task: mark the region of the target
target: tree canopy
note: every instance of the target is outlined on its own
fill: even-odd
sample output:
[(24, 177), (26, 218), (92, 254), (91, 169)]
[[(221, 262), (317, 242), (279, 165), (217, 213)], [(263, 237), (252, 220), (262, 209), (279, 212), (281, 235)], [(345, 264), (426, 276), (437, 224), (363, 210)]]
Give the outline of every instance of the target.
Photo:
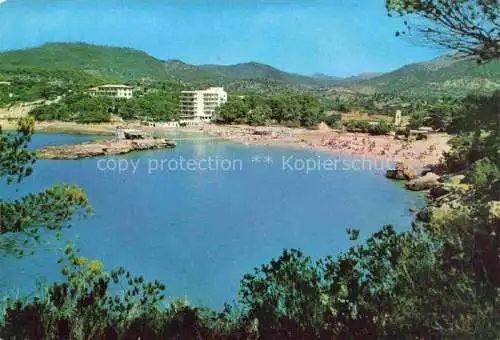
[[(69, 227), (69, 221), (76, 214), (86, 215), (92, 211), (83, 189), (73, 185), (58, 184), (39, 193), (31, 193), (19, 199), (9, 201), (0, 196), (0, 252), (5, 252), (19, 256), (23, 256), (30, 243), (37, 243), (41, 241), (40, 232), (45, 231), (58, 233), (64, 228)], [(32, 167), (35, 162), (35, 153), (26, 149), (33, 133), (34, 121), (28, 118), (23, 118), (19, 122), (17, 131), (8, 133), (2, 131), (0, 126), (0, 179), (4, 178), (9, 186), (21, 183), (24, 178), (32, 174)]]
[(82, 92), (68, 94), (62, 97), (60, 101), (46, 105), (40, 105), (31, 110), (30, 114), (38, 121), (50, 120), (75, 121), (81, 123), (92, 123), (109, 122), (113, 114), (126, 119), (140, 119), (156, 121), (166, 121), (178, 118), (180, 92), (182, 87), (170, 86), (165, 83), (161, 83), (149, 87), (142, 91), (137, 91), (134, 98), (129, 99), (105, 97), (92, 97)]
[(319, 123), (324, 117), (324, 107), (316, 97), (308, 94), (290, 94), (268, 97), (253, 94), (241, 97), (235, 96), (231, 96), (227, 103), (223, 104), (217, 111), (216, 116), (217, 120), (224, 123), (231, 123), (236, 122), (243, 123), (247, 123), (251, 125), (262, 125), (273, 122), (293, 127), (303, 126), (304, 127), (313, 127)]
[(424, 41), (484, 61), (500, 58), (500, 6), (498, 0), (386, 0), (386, 6), (390, 15), (394, 13), (408, 18), (404, 21), (405, 29), (395, 34), (407, 34), (417, 32), (421, 34)]

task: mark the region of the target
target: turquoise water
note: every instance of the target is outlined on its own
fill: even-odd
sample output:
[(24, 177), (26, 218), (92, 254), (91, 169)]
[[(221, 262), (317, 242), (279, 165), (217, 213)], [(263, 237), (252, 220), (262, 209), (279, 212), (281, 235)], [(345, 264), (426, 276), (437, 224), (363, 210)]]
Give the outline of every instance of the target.
[[(102, 260), (110, 268), (120, 265), (137, 274), (142, 274), (148, 279), (159, 279), (167, 285), (167, 296), (187, 298), (194, 303), (220, 308), (225, 302), (236, 298), (240, 280), (245, 273), (279, 255), (284, 248), (299, 248), (314, 258), (337, 254), (351, 245), (345, 232), (346, 227), (360, 228), (362, 238), (366, 238), (383, 224), (393, 224), (400, 230), (407, 229), (412, 218), (407, 209), (424, 204), (423, 196), (410, 193), (371, 170), (347, 171), (322, 169), (308, 173), (283, 168), (283, 158), (334, 160), (338, 158), (329, 154), (264, 147), (246, 146), (220, 142), (187, 140), (179, 142), (177, 149), (130, 154), (126, 156), (74, 161), (38, 161), (33, 175), (19, 187), (0, 187), (2, 197), (16, 197), (31, 191), (38, 191), (57, 182), (76, 183), (85, 189), (94, 207), (94, 215), (88, 219), (75, 221), (72, 230), (66, 233), (68, 238), (79, 237), (75, 240), (85, 257)], [(0, 259), (0, 292), (7, 294), (23, 294), (35, 290), (35, 277), (51, 281), (58, 279), (60, 270), (56, 263), (58, 255), (51, 251), (60, 245), (52, 241), (34, 255), (21, 260), (5, 257)], [(167, 158), (179, 161), (180, 157), (200, 162), (209, 158), (233, 161), (232, 171), (202, 171), (198, 168), (189, 170), (171, 169), (151, 171), (155, 163)], [(94, 137), (48, 134), (34, 136), (33, 146), (82, 141)], [(137, 171), (103, 171), (108, 160), (110, 165), (120, 160), (137, 164)]]

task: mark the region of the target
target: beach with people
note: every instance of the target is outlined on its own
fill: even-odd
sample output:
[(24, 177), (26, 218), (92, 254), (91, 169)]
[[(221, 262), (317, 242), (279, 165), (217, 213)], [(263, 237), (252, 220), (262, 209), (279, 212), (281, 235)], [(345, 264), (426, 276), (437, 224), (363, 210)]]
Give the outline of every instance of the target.
[(402, 162), (416, 168), (421, 168), (427, 165), (438, 163), (443, 153), (449, 150), (448, 142), (451, 137), (444, 133), (429, 133), (426, 139), (407, 141), (409, 140), (397, 139), (391, 135), (372, 135), (365, 133), (354, 133), (335, 130), (323, 126), (317, 129), (291, 128), (276, 126), (255, 127), (246, 125), (228, 125), (207, 124), (195, 127), (159, 128), (149, 128), (147, 129), (200, 133), (210, 136), (248, 145), (260, 145), (306, 149), (381, 160), (388, 163)]
[[(425, 139), (408, 141), (404, 139), (398, 139), (391, 135), (371, 135), (367, 133), (355, 133), (331, 129), (322, 123), (318, 129), (292, 128), (280, 126), (260, 126), (217, 124), (206, 124), (180, 127), (144, 126), (138, 120), (120, 124), (132, 128), (155, 132), (181, 132), (201, 134), (211, 137), (248, 145), (260, 145), (306, 149), (381, 160), (388, 163), (403, 162), (417, 168), (425, 167), (426, 165), (439, 163), (443, 153), (449, 150), (448, 140), (452, 137), (445, 133), (429, 133)], [(48, 121), (44, 122), (36, 122), (36, 132), (47, 132), (109, 135), (113, 134), (118, 122), (87, 124), (80, 124), (75, 122)], [(14, 130), (16, 124), (16, 120), (0, 120), (0, 125), (6, 130)]]

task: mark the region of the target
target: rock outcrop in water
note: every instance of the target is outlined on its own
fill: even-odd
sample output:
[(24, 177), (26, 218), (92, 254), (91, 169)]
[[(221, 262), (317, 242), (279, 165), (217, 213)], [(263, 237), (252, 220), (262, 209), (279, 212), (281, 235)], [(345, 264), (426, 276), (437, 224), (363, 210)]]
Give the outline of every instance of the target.
[(147, 138), (149, 139), (125, 140), (101, 140), (79, 144), (70, 145), (52, 146), (44, 147), (38, 150), (38, 158), (43, 159), (67, 159), (71, 160), (110, 155), (124, 154), (136, 151), (150, 150), (155, 149), (173, 148), (177, 145), (173, 141), (163, 138)]
[(386, 171), (386, 177), (393, 179), (404, 180), (411, 180), (417, 177), (417, 172), (412, 168), (405, 164), (401, 162), (397, 162), (399, 163), (396, 163), (395, 169), (391, 169)]
[(440, 184), (439, 180), (440, 178), (441, 177), (431, 172), (430, 172), (422, 176), (411, 180), (405, 184), (406, 188), (413, 191), (420, 191), (432, 189)]

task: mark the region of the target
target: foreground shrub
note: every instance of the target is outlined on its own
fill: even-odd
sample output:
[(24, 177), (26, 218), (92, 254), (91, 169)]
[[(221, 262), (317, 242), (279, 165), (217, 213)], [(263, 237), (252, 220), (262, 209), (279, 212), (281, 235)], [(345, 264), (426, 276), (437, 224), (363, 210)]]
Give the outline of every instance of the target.
[(328, 125), (331, 128), (339, 128), (341, 124), (341, 115), (339, 114), (330, 114), (332, 115), (325, 116), (324, 120), (323, 118), (324, 123)]
[[(130, 327), (131, 323), (142, 317), (155, 314), (164, 298), (162, 293), (166, 286), (156, 281), (152, 283), (145, 282), (143, 277), (134, 277), (128, 272), (121, 268), (109, 273), (104, 271), (104, 265), (98, 261), (92, 261), (76, 255), (76, 249), (69, 244), (64, 251), (65, 255), (59, 262), (63, 264), (62, 274), (66, 277), (66, 282), (53, 284), (49, 287), (44, 287), (32, 301), (24, 300), (8, 300), (6, 304), (4, 326), (0, 328), (0, 336), (9, 339), (70, 339), (99, 339), (108, 338), (110, 334), (119, 334)], [(123, 287), (122, 291), (117, 290), (117, 287)]]
[(272, 260), (269, 264), (264, 265), (253, 274), (248, 274), (242, 279), (240, 293), (241, 302), (248, 310), (248, 317), (258, 320), (259, 333), (266, 338), (299, 338), (318, 336), (323, 325), (322, 309), (319, 271), (312, 262), (310, 257), (305, 256), (298, 250), (285, 250), (277, 260)]
[(478, 187), (483, 187), (494, 181), (495, 179), (500, 178), (500, 170), (497, 163), (496, 164), (486, 157), (475, 162), (468, 170), (465, 180), (470, 183)]

